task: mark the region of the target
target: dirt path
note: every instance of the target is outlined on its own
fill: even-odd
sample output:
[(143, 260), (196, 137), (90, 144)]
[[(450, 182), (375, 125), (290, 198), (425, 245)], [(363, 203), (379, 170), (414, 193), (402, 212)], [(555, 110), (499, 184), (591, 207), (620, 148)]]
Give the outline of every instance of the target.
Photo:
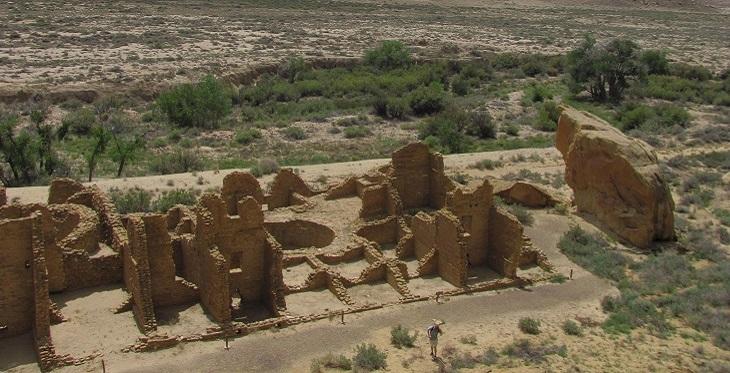
[(472, 329), (478, 325), (495, 332), (507, 325), (513, 329), (515, 324), (504, 321), (520, 318), (520, 314), (570, 314), (572, 309), (577, 312), (579, 303), (596, 303), (596, 299), (611, 291), (611, 285), (593, 276), (559, 285), (545, 285), (527, 291), (515, 290), (489, 294), (456, 297), (443, 304), (421, 303), (395, 307), (348, 317), (346, 326), (325, 320), (275, 333), (267, 332), (249, 336), (231, 342), (229, 351), (224, 351), (221, 341), (214, 351), (198, 354), (187, 353), (173, 362), (160, 363), (161, 358), (137, 360), (135, 355), (135, 367), (121, 371), (138, 372), (177, 372), (183, 366), (192, 371), (206, 372), (223, 371), (280, 372), (284, 371), (299, 372), (308, 370), (309, 360), (330, 351), (348, 353), (354, 345), (363, 341), (377, 340), (381, 331), (400, 324), (419, 330), (433, 318), (447, 320), (447, 330), (452, 335), (443, 337), (444, 343), (457, 338), (453, 331)]

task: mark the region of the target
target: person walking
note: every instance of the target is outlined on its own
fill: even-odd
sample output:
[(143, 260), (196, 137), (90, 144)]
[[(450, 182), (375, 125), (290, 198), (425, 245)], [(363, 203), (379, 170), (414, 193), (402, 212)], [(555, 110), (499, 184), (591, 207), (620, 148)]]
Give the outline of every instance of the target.
[(440, 326), (444, 323), (439, 320), (433, 319), (432, 323), (427, 329), (427, 337), (428, 335), (431, 351), (431, 355), (434, 360), (437, 358), (437, 350), (438, 338), (440, 334), (444, 334)]

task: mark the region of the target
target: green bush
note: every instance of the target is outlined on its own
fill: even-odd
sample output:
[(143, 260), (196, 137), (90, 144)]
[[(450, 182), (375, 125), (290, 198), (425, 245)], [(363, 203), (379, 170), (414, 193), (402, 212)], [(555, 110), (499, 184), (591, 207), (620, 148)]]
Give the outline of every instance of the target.
[(541, 102), (553, 98), (553, 94), (551, 90), (545, 85), (539, 84), (532, 84), (524, 90), (524, 97), (527, 101), (532, 103)]
[(360, 138), (369, 136), (373, 133), (365, 126), (353, 126), (349, 127), (346, 127), (343, 132), (344, 132), (344, 136), (347, 138)]
[(150, 192), (138, 188), (134, 188), (123, 191), (116, 188), (114, 188), (109, 190), (109, 195), (113, 204), (114, 204), (118, 213), (123, 214), (138, 212), (147, 212), (151, 211), (151, 202), (152, 196)]
[(68, 129), (69, 132), (79, 135), (88, 135), (97, 122), (95, 113), (92, 109), (85, 107), (69, 113), (62, 119), (62, 126)]
[(484, 159), (482, 160), (477, 162), (471, 165), (470, 167), (475, 168), (481, 170), (494, 170), (495, 168), (499, 168), (503, 166), (503, 163), (500, 161), (495, 161), (488, 159)]
[(637, 293), (624, 290), (620, 295), (615, 297), (609, 296), (605, 297), (601, 303), (604, 311), (609, 313), (609, 317), (603, 322), (602, 327), (606, 332), (615, 334), (622, 333), (628, 333), (632, 330), (639, 327), (646, 327), (652, 334), (663, 337), (668, 335), (672, 332), (673, 328), (666, 319), (663, 313), (659, 311), (651, 301), (639, 297)]
[(290, 126), (285, 128), (281, 131), (283, 135), (287, 138), (291, 140), (302, 140), (307, 138), (306, 134), (302, 128), (295, 126)]
[(617, 114), (617, 118), (623, 131), (628, 131), (634, 129), (638, 129), (650, 132), (660, 132), (673, 127), (686, 128), (692, 119), (686, 109), (675, 105), (667, 104), (660, 104), (654, 107), (634, 104), (628, 104), (621, 107)]
[(687, 79), (691, 80), (702, 81), (706, 81), (712, 79), (712, 72), (704, 66), (696, 65), (692, 65), (685, 63), (674, 63), (669, 66), (669, 70), (670, 74), (676, 76)]
[(364, 64), (383, 70), (387, 70), (408, 67), (411, 63), (410, 51), (408, 49), (402, 42), (393, 40), (384, 40), (377, 48), (366, 51), (364, 57)]
[(468, 334), (459, 338), (459, 341), (464, 344), (476, 345), (477, 344), (477, 340), (476, 336), (472, 334)]
[(280, 66), (278, 72), (281, 77), (291, 83), (297, 80), (305, 73), (310, 70), (310, 66), (307, 65), (303, 58), (299, 57), (293, 57), (288, 59), (285, 63)]
[(452, 81), (451, 85), (452, 91), (455, 95), (464, 96), (468, 94), (470, 87), (470, 83), (468, 79), (466, 79), (459, 75), (457, 75)]
[(539, 106), (537, 119), (534, 124), (534, 128), (543, 131), (547, 131), (552, 132), (556, 130), (558, 122), (560, 115), (560, 110), (558, 106), (554, 101), (550, 100), (546, 100), (543, 104)]
[(151, 210), (163, 213), (168, 211), (171, 208), (179, 204), (189, 206), (195, 205), (197, 201), (197, 196), (193, 190), (179, 189), (172, 190), (163, 192), (156, 200), (154, 200), (150, 206)]
[(203, 163), (195, 152), (187, 149), (183, 150), (176, 150), (171, 153), (163, 154), (152, 159), (150, 163), (150, 170), (158, 174), (165, 174), (182, 173), (201, 170), (205, 167)]
[(521, 318), (518, 325), (520, 330), (525, 333), (528, 334), (536, 335), (540, 333), (540, 321), (538, 320), (527, 317), (528, 318)]
[(669, 73), (669, 63), (666, 57), (666, 52), (659, 50), (645, 50), (641, 52), (640, 59), (641, 63), (645, 66), (648, 74), (653, 75), (664, 75)]
[(578, 336), (582, 336), (583, 334), (582, 328), (574, 321), (572, 320), (566, 320), (562, 325), (563, 332), (567, 335)]
[(432, 83), (427, 86), (422, 86), (412, 91), (408, 98), (409, 105), (414, 114), (419, 115), (427, 115), (437, 113), (444, 109), (446, 102), (446, 96), (443, 87), (440, 83)]
[(494, 347), (490, 347), (485, 351), (479, 359), (479, 363), (489, 366), (494, 365), (498, 362), (499, 358), (499, 354), (498, 353)]
[(563, 235), (558, 244), (559, 249), (576, 263), (599, 277), (607, 278), (618, 282), (626, 278), (625, 268), (631, 261), (620, 253), (614, 250), (610, 249), (609, 244), (601, 238), (588, 233), (578, 226), (574, 226), (567, 232)]
[(247, 128), (236, 132), (234, 139), (236, 143), (243, 145), (249, 144), (262, 137), (261, 131), (255, 128)]
[(386, 360), (387, 355), (372, 344), (366, 344), (364, 343), (355, 347), (355, 355), (352, 360), (354, 365), (355, 366), (366, 371), (371, 371), (386, 368), (387, 365)]
[(730, 226), (730, 210), (727, 209), (717, 208), (712, 210), (714, 214), (721, 223), (722, 224), (726, 226)]
[(391, 97), (377, 96), (373, 101), (373, 107), (375, 114), (387, 119), (404, 119), (408, 110), (408, 104), (405, 99), (396, 97)]
[(208, 75), (196, 84), (181, 84), (160, 94), (156, 102), (161, 111), (165, 113), (169, 120), (179, 126), (186, 127), (214, 128), (220, 120), (229, 114), (231, 110), (231, 99), (225, 87), (212, 76)]
[(469, 114), (469, 119), (466, 124), (464, 129), (466, 134), (481, 139), (496, 138), (496, 125), (488, 111), (474, 111)]
[(416, 339), (417, 335), (416, 333), (410, 334), (409, 330), (401, 325), (391, 328), (391, 344), (397, 348), (408, 347), (414, 347), (414, 343)]
[(419, 130), (419, 138), (423, 140), (430, 146), (445, 153), (460, 153), (468, 151), (471, 147), (471, 143), (470, 138), (463, 133), (464, 121), (459, 117), (455, 117), (448, 115), (440, 115), (429, 119), (423, 124)]

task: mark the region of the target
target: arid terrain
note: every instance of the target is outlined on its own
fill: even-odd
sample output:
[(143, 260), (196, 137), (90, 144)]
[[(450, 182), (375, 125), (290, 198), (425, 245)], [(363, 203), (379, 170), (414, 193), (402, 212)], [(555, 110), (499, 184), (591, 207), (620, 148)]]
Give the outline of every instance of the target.
[[(443, 372), (730, 372), (730, 85), (730, 1), (477, 0), (131, 1), (7, 1), (0, 5), (0, 251), (6, 258), (0, 269), (0, 371), (117, 372), (336, 372), (340, 371)], [(426, 329), (435, 319), (443, 322), (438, 359), (431, 359)], [(621, 77), (597, 89), (596, 74), (602, 68)]]

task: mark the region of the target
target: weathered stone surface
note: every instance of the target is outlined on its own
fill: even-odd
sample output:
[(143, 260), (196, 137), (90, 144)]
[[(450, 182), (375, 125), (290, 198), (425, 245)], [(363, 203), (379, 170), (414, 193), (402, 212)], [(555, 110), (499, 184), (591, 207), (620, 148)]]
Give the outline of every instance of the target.
[(72, 179), (66, 178), (57, 178), (52, 181), (49, 190), (48, 204), (52, 204), (65, 203), (73, 195), (83, 190), (84, 186), (80, 183)]
[(0, 185), (0, 206), (2, 206), (6, 204), (7, 202), (6, 190), (4, 186)]
[(553, 206), (557, 203), (557, 199), (551, 193), (539, 186), (520, 181), (514, 182), (509, 182), (494, 180), (494, 189), (493, 193), (497, 195), (507, 202), (520, 204), (529, 207), (536, 208), (540, 208)]
[(659, 171), (656, 155), (651, 147), (642, 141), (628, 137), (604, 121), (590, 114), (567, 107), (563, 107), (556, 136), (556, 147), (563, 155), (566, 165), (566, 182), (573, 189), (578, 210), (592, 214), (604, 225), (620, 238), (634, 245), (644, 248), (648, 246), (655, 240), (670, 240), (675, 238), (673, 223), (673, 212), (674, 204), (668, 187)]

